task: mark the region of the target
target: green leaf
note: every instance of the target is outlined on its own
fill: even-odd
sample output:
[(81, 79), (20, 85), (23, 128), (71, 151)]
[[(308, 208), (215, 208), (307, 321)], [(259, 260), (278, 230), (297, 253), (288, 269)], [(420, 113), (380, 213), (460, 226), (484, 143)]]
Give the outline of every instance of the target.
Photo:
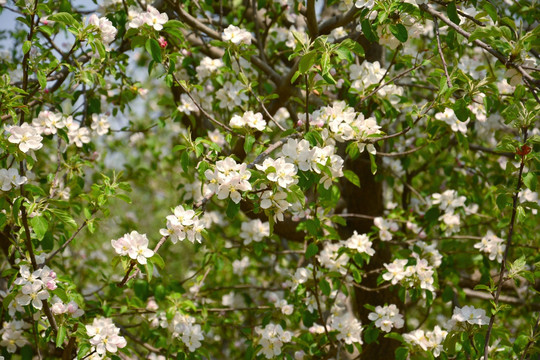
[(318, 253), (319, 249), (317, 245), (315, 243), (311, 243), (307, 248), (305, 254), (305, 259), (307, 260), (309, 259)]
[(160, 47), (158, 42), (154, 39), (148, 39), (146, 42), (145, 47), (147, 51), (151, 56), (153, 60), (157, 63), (161, 63), (162, 61), (161, 47)]
[(377, 171), (377, 166), (376, 159), (374, 155), (370, 153), (369, 155), (370, 157), (371, 167), (371, 171), (373, 175), (375, 175)]
[(350, 170), (344, 170), (343, 173), (344, 173), (344, 177), (348, 180), (354, 185), (360, 188), (360, 180), (357, 174)]
[(36, 235), (39, 240), (42, 240), (44, 236), (48, 229), (48, 222), (45, 217), (41, 216), (34, 216), (34, 217), (30, 219), (30, 223)]
[(23, 45), (22, 50), (23, 48), (23, 54), (24, 54), (28, 53), (31, 48), (32, 44), (32, 42), (28, 40), (24, 42)]
[(409, 349), (404, 347), (400, 347), (395, 350), (395, 360), (405, 360), (408, 358), (409, 350)]
[(369, 19), (365, 18), (361, 23), (361, 25), (362, 31), (367, 39), (372, 42), (377, 42), (378, 38), (374, 31), (373, 32), (372, 26)]
[(58, 329), (56, 340), (56, 347), (58, 348), (62, 348), (65, 340), (66, 339), (67, 331), (65, 326), (60, 326)]
[(40, 70), (39, 69), (36, 73), (38, 80), (39, 83), (42, 89), (46, 88), (47, 84), (47, 81), (46, 76), (44, 72)]
[(319, 286), (322, 292), (325, 296), (329, 296), (331, 292), (331, 288), (329, 282), (324, 279), (320, 279), (319, 284)]
[(247, 135), (246, 135), (244, 143), (244, 149), (246, 153), (250, 153), (256, 140), (254, 136), (250, 134), (249, 134)]
[(365, 330), (364, 335), (364, 339), (366, 343), (367, 345), (376, 341), (379, 334), (379, 330), (377, 328), (369, 327)]
[(91, 349), (91, 345), (88, 343), (81, 343), (78, 350), (77, 357), (78, 360), (82, 359), (90, 350)]
[(314, 65), (317, 55), (316, 51), (311, 51), (302, 56), (301, 61), (300, 59), (298, 70), (299, 68), (300, 73), (306, 73)]
[(451, 1), (453, 2), (448, 3), (447, 8), (447, 12), (449, 19), (453, 22), (458, 25), (460, 24), (460, 19), (458, 15), (455, 1)]
[(71, 14), (64, 12), (59, 12), (48, 17), (48, 19), (57, 22), (63, 23), (63, 24), (72, 26), (75, 25), (79, 25), (79, 24)]
[(471, 34), (469, 38), (469, 42), (473, 42), (474, 40), (483, 39), (489, 38), (492, 33), (491, 29), (484, 28), (482, 27), (478, 27), (478, 28), (474, 30)]
[(523, 176), (523, 182), (525, 186), (529, 189), (533, 191), (536, 191), (537, 185), (537, 176), (536, 174), (532, 172), (529, 172)]
[(151, 258), (155, 265), (159, 267), (161, 269), (163, 269), (165, 265), (164, 262), (163, 258), (157, 253), (153, 253), (155, 254)]
[(485, 1), (482, 7), (488, 14), (492, 19), (495, 23), (497, 21), (498, 17), (497, 10), (489, 1)]
[(407, 30), (404, 25), (400, 24), (394, 24), (390, 26), (390, 30), (393, 35), (401, 42), (406, 42), (408, 38), (408, 34)]
[(153, 262), (151, 260), (147, 259), (147, 263), (145, 266), (147, 272), (148, 278), (148, 284), (152, 279), (154, 268)]
[(231, 219), (235, 217), (238, 213), (240, 209), (240, 204), (235, 203), (232, 199), (229, 199), (226, 211), (226, 215)]
[(184, 151), (181, 155), (181, 159), (180, 160), (181, 166), (184, 172), (187, 173), (189, 168), (189, 155), (188, 151)]

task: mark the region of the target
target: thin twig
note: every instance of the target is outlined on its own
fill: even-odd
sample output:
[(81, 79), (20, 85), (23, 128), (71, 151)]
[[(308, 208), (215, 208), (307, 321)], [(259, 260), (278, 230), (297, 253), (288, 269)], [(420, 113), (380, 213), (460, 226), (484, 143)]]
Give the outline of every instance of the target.
[(47, 258), (44, 263), (44, 265), (48, 264), (54, 256), (63, 251), (74, 239), (78, 234), (87, 224), (89, 220), (84, 220), (83, 222), (78, 228), (64, 244), (50, 255)]
[[(513, 198), (512, 214), (509, 226), (509, 229), (506, 241), (504, 254), (501, 263), (501, 267), (499, 275), (499, 279), (493, 301), (496, 308), (497, 307), (502, 289), (502, 286), (504, 282), (504, 277), (506, 270), (506, 265), (507, 259), (512, 242), (516, 217), (519, 193), (522, 185), (522, 176), (525, 165), (525, 161), (526, 155), (522, 153), (516, 188)], [(484, 350), (484, 360), (488, 360), (489, 350), (489, 342), (497, 312), (494, 312), (490, 319), (485, 339)], [(527, 129), (523, 128), (523, 143), (526, 143), (527, 139)]]
[(436, 37), (438, 50), (443, 66), (447, 82), (448, 87), (451, 88), (452, 86), (449, 73), (448, 72), (447, 66), (442, 49), (440, 39), (439, 29), (438, 22), (437, 18), (433, 18)]

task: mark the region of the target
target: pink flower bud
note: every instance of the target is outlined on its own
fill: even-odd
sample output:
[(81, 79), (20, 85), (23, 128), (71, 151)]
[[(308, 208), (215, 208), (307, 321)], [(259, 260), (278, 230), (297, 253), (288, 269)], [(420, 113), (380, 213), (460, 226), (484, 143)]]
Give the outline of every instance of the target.
[(71, 301), (67, 306), (67, 311), (71, 314), (75, 313), (78, 309), (78, 305), (73, 301)]
[(165, 38), (163, 37), (161, 37), (157, 40), (161, 48), (163, 48), (167, 47), (167, 43), (168, 44)]
[(51, 290), (51, 291), (56, 289), (57, 288), (56, 281), (52, 280), (48, 281), (46, 285), (49, 290)]

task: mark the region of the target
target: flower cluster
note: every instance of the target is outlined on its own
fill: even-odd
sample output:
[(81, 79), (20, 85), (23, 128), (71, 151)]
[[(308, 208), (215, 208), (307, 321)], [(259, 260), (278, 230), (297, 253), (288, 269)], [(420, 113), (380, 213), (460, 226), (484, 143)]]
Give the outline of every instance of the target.
[(375, 326), (386, 332), (390, 332), (393, 327), (399, 329), (404, 326), (404, 322), (403, 315), (399, 314), (399, 310), (396, 305), (392, 304), (384, 307), (378, 306), (375, 308), (375, 312), (371, 312), (368, 316), (368, 319), (375, 322)]
[(454, 132), (461, 132), (464, 136), (467, 132), (467, 125), (470, 119), (463, 122), (459, 120), (454, 112), (451, 108), (446, 108), (444, 112), (440, 112), (435, 115), (436, 119), (444, 122), (449, 125)]
[(256, 167), (257, 169), (266, 173), (268, 180), (275, 183), (283, 189), (287, 189), (291, 185), (297, 182), (296, 176), (297, 172), (297, 169), (294, 164), (288, 162), (283, 158), (281, 157), (275, 160), (270, 158), (264, 160), (263, 164), (257, 164)]
[(344, 276), (347, 272), (347, 265), (349, 261), (349, 257), (346, 253), (340, 254), (339, 251), (343, 244), (338, 243), (326, 242), (324, 247), (317, 257), (319, 262), (322, 266), (330, 271), (335, 271), (340, 273)]
[(128, 233), (116, 240), (111, 240), (112, 247), (113, 247), (118, 255), (123, 256), (128, 256), (132, 259), (143, 265), (147, 264), (147, 258), (153, 257), (154, 252), (148, 248), (148, 240), (146, 234), (140, 234), (136, 231), (132, 231), (131, 233)]
[(17, 351), (17, 347), (21, 348), (28, 343), (27, 339), (24, 336), (24, 330), (30, 327), (28, 324), (21, 320), (12, 320), (14, 321), (4, 322), (1, 330), (0, 331), (1, 338), (0, 342), (0, 346), (5, 349), (10, 353), (14, 353)]
[(46, 135), (56, 134), (58, 129), (65, 127), (64, 116), (60, 113), (56, 113), (46, 110), (42, 110), (38, 115), (38, 117), (33, 119), (32, 124), (36, 129), (38, 133)]
[(259, 131), (263, 131), (266, 127), (267, 124), (260, 112), (254, 113), (251, 111), (247, 111), (242, 116), (234, 115), (230, 121), (230, 126), (234, 128), (242, 128), (247, 126), (251, 128), (255, 129)]
[(372, 85), (379, 83), (384, 75), (385, 69), (381, 68), (380, 63), (376, 61), (372, 63), (365, 61), (358, 65), (354, 64), (350, 66), (350, 70), (351, 88), (361, 93), (367, 88)]
[(99, 18), (96, 14), (92, 14), (88, 19), (88, 24), (97, 27), (100, 33), (101, 39), (107, 51), (111, 51), (109, 45), (113, 42), (115, 38), (117, 33), (117, 29), (113, 26), (111, 21), (104, 17)]
[(224, 64), (221, 59), (213, 59), (207, 56), (201, 60), (199, 65), (195, 69), (197, 73), (198, 78), (202, 80), (208, 77), (217, 72)]
[(346, 311), (341, 314), (337, 315), (332, 315), (330, 319), (329, 323), (331, 330), (338, 331), (337, 340), (342, 341), (349, 345), (356, 343), (362, 344), (361, 334), (363, 329), (360, 322), (351, 312)]
[(157, 31), (163, 30), (163, 26), (168, 20), (168, 15), (165, 13), (160, 13), (157, 9), (150, 5), (147, 5), (147, 10), (142, 12), (138, 9), (130, 6), (128, 16), (130, 20), (128, 24), (129, 28), (138, 28), (146, 24), (147, 25)]
[(96, 353), (102, 355), (108, 352), (113, 353), (117, 352), (118, 348), (124, 348), (127, 344), (125, 338), (119, 335), (120, 330), (113, 322), (110, 318), (94, 318), (92, 325), (86, 325), (86, 331), (90, 339), (90, 344), (93, 346)]
[[(299, 170), (306, 171), (310, 170), (318, 174), (322, 174), (320, 182), (327, 190), (335, 179), (343, 176), (343, 167), (344, 161), (339, 155), (335, 154), (336, 148), (332, 145), (328, 145), (323, 148), (315, 146), (311, 149), (308, 140), (302, 140), (290, 139), (283, 146), (279, 155), (285, 158), (285, 161), (294, 164)], [(330, 172), (322, 171), (320, 167), (326, 167)]]
[(343, 246), (356, 251), (359, 253), (364, 253), (370, 256), (374, 255), (375, 251), (372, 247), (372, 243), (369, 238), (367, 234), (358, 234), (356, 230), (355, 230), (350, 238), (342, 242)]
[(416, 264), (407, 266), (408, 260), (406, 259), (397, 259), (389, 264), (384, 264), (384, 266), (388, 272), (383, 274), (383, 279), (392, 283), (392, 285), (399, 283), (407, 288), (416, 287), (433, 292), (435, 292), (433, 274), (434, 276), (434, 270), (427, 260), (420, 258), (416, 253), (411, 254), (416, 258)]
[(276, 325), (271, 323), (266, 325), (264, 329), (256, 328), (256, 332), (261, 336), (260, 343), (262, 347), (258, 354), (259, 355), (263, 354), (267, 359), (270, 359), (280, 355), (283, 344), (291, 341), (292, 337), (292, 333), (288, 331), (284, 331), (280, 324)]
[(388, 241), (392, 240), (392, 233), (390, 232), (396, 232), (399, 228), (398, 224), (392, 221), (387, 219), (383, 219), (382, 217), (376, 217), (374, 220), (374, 224), (379, 230), (379, 238), (383, 241)]
[(259, 219), (255, 219), (250, 221), (242, 223), (240, 236), (244, 241), (244, 245), (249, 245), (252, 241), (256, 242), (260, 242), (266, 237), (270, 235), (270, 227), (268, 222), (263, 222)]
[(461, 207), (464, 207), (466, 199), (464, 196), (459, 196), (455, 190), (445, 190), (442, 194), (436, 193), (432, 194), (432, 204), (439, 205), (440, 210), (445, 212), (439, 217), (439, 221), (443, 222), (445, 226), (445, 233), (449, 235), (455, 232), (459, 231), (461, 222), (460, 217), (456, 210)]
[(454, 329), (462, 323), (467, 323), (473, 325), (477, 325), (482, 326), (488, 324), (490, 319), (486, 315), (485, 309), (478, 309), (472, 306), (467, 306), (467, 305), (462, 308), (456, 307), (454, 309), (452, 318), (448, 321), (447, 326), (450, 330)]
[(227, 108), (229, 110), (233, 110), (237, 106), (241, 106), (244, 101), (245, 103), (248, 99), (247, 95), (242, 90), (244, 89), (243, 85), (239, 82), (233, 83), (228, 81), (223, 84), (223, 87), (216, 92), (216, 97), (220, 102), (219, 107), (223, 109), (223, 108)]
[(8, 169), (0, 169), (0, 189), (3, 191), (10, 191), (13, 187), (17, 187), (21, 185), (26, 183), (28, 179), (26, 176), (20, 176), (18, 170), (15, 168)]
[(65, 304), (61, 299), (56, 296), (54, 296), (52, 300), (51, 310), (54, 315), (69, 314), (71, 317), (76, 318), (80, 317), (84, 314), (84, 310), (80, 309), (78, 305), (75, 301), (70, 301), (69, 303)]
[(504, 243), (504, 239), (497, 237), (490, 229), (487, 234), (481, 239), (481, 241), (475, 244), (473, 248), (479, 249), (479, 251), (484, 252), (489, 254), (489, 260), (495, 260), (496, 258), (499, 263), (502, 262), (503, 257), (506, 247)]
[(194, 211), (190, 209), (185, 209), (181, 204), (173, 210), (173, 215), (166, 216), (167, 224), (166, 222), (167, 229), (160, 229), (160, 234), (164, 236), (170, 236), (172, 243), (176, 244), (179, 240), (182, 241), (187, 238), (191, 242), (198, 241), (200, 244), (202, 240), (203, 222), (196, 216)]
[(217, 193), (218, 199), (224, 199), (228, 197), (235, 203), (239, 203), (241, 199), (241, 192), (253, 190), (252, 189), (251, 183), (248, 181), (252, 174), (247, 170), (247, 164), (237, 164), (233, 158), (229, 157), (217, 162), (214, 171), (209, 169), (205, 171), (205, 177), (209, 182), (208, 187), (213, 193)]
[(56, 279), (56, 273), (46, 266), (31, 272), (29, 267), (26, 265), (21, 265), (19, 271), (19, 277), (14, 282), (13, 284), (23, 286), (15, 298), (16, 303), (21, 306), (25, 306), (31, 303), (34, 308), (38, 310), (41, 310), (43, 306), (43, 301), (47, 300), (49, 296), (49, 291), (55, 290), (57, 288)]
[(169, 329), (172, 335), (172, 337), (181, 339), (185, 346), (187, 346), (190, 352), (194, 351), (201, 346), (201, 342), (204, 338), (204, 335), (199, 324), (195, 324), (195, 318), (188, 315), (183, 314), (176, 312), (174, 317), (169, 324)]
[[(373, 116), (366, 119), (362, 113), (356, 113), (353, 108), (347, 106), (344, 101), (337, 101), (331, 106), (326, 106), (313, 112), (311, 123), (315, 126), (319, 127), (328, 126), (328, 130), (324, 129), (322, 135), (326, 138), (330, 137), (339, 142), (343, 142), (353, 140), (358, 142), (360, 152), (362, 152), (366, 146), (363, 142), (374, 135), (381, 134), (380, 127)], [(370, 153), (375, 154), (375, 147), (371, 144), (367, 144), (367, 149)]]
[(443, 330), (438, 326), (435, 326), (433, 331), (424, 332), (424, 330), (419, 329), (403, 335), (404, 340), (408, 343), (412, 345), (420, 347), (423, 351), (431, 351), (435, 357), (438, 357), (443, 349), (443, 343), (448, 333), (447, 331)]
[(233, 25), (229, 25), (228, 27), (224, 29), (222, 36), (223, 41), (230, 42), (234, 44), (243, 44), (250, 45), (252, 40), (252, 34), (245, 30)]

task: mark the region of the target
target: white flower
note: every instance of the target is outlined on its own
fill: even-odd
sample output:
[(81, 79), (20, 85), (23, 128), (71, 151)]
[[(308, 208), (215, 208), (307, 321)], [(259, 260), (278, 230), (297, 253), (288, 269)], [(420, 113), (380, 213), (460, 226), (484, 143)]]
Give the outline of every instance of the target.
[(204, 335), (201, 329), (201, 325), (195, 324), (195, 318), (180, 313), (176, 313), (173, 319), (168, 325), (168, 327), (172, 334), (173, 338), (179, 338), (188, 348), (192, 352), (201, 346), (201, 342), (200, 341), (204, 339)]
[(376, 217), (374, 220), (374, 225), (379, 228), (379, 236), (382, 241), (388, 241), (392, 240), (392, 233), (390, 232), (396, 232), (399, 228), (398, 224), (390, 220), (384, 219), (381, 217)]
[(110, 126), (107, 115), (104, 115), (92, 114), (92, 120), (91, 129), (95, 131), (99, 135), (105, 135), (109, 130)]
[(390, 332), (393, 327), (397, 329), (402, 328), (404, 325), (403, 315), (399, 314), (399, 310), (396, 305), (392, 304), (391, 305), (382, 307), (378, 305), (375, 309), (375, 312), (371, 312), (368, 316), (368, 320), (375, 321), (375, 326), (386, 332)]
[(249, 263), (250, 263), (249, 257), (245, 256), (240, 260), (234, 260), (232, 264), (233, 269), (233, 273), (239, 276), (243, 275), (244, 272), (247, 267), (249, 267)]
[(343, 243), (348, 248), (358, 251), (360, 253), (365, 253), (370, 256), (373, 256), (375, 252), (372, 248), (372, 243), (369, 238), (366, 234), (358, 234), (356, 230), (355, 230), (352, 236)]
[(504, 243), (504, 239), (497, 237), (490, 229), (487, 234), (483, 237), (481, 241), (475, 244), (474, 248), (480, 249), (478, 250), (489, 254), (489, 259), (492, 260), (498, 259), (497, 260), (500, 264), (503, 258), (506, 247)]
[(185, 115), (189, 115), (193, 112), (198, 114), (199, 109), (193, 101), (187, 94), (183, 93), (180, 98), (180, 105), (178, 105), (177, 109), (181, 112), (187, 114)]
[(105, 17), (98, 18), (97, 14), (92, 14), (88, 20), (89, 25), (95, 25), (99, 30), (103, 44), (104, 44), (107, 51), (111, 51), (109, 45), (113, 42), (115, 38), (117, 33), (117, 29), (112, 25), (112, 22)]
[(317, 257), (322, 266), (326, 268), (330, 271), (336, 271), (344, 275), (347, 273), (347, 265), (349, 260), (349, 256), (343, 252), (340, 256), (338, 252), (341, 247), (341, 245), (337, 243), (326, 242), (324, 247)]
[(0, 189), (3, 191), (9, 191), (13, 187), (18, 187), (21, 185), (26, 183), (28, 179), (24, 176), (20, 176), (16, 168), (11, 168), (9, 169), (0, 169)]
[(137, 260), (140, 264), (145, 265), (147, 262), (147, 258), (153, 257), (154, 252), (148, 248), (148, 240), (145, 234), (140, 234), (136, 231), (132, 231), (129, 235), (131, 246), (128, 253), (129, 257)]
[(173, 210), (174, 214), (166, 217), (167, 223), (167, 229), (161, 229), (160, 234), (164, 236), (170, 236), (171, 240), (175, 245), (178, 240), (182, 241), (187, 238), (188, 240), (192, 242), (196, 241), (200, 243), (202, 238), (200, 233), (204, 230), (203, 223), (198, 218), (193, 210), (184, 208), (183, 206), (179, 205)]
[(22, 306), (26, 306), (32, 302), (33, 307), (36, 309), (41, 310), (43, 306), (43, 302), (41, 301), (48, 299), (49, 295), (47, 291), (42, 288), (43, 284), (40, 280), (35, 282), (31, 283), (30, 282), (24, 285), (21, 290), (22, 294), (20, 294), (16, 297), (16, 301)]
[(403, 335), (404, 340), (408, 343), (419, 347), (425, 351), (431, 350), (436, 358), (437, 358), (442, 350), (442, 344), (446, 337), (449, 332), (442, 330), (439, 326), (435, 326), (434, 330), (430, 332), (425, 332), (419, 329)]
[(266, 237), (270, 235), (270, 228), (268, 222), (263, 222), (259, 219), (255, 219), (247, 222), (242, 222), (241, 229), (240, 237), (244, 240), (244, 245), (249, 245), (252, 241), (259, 242), (263, 240)]
[(455, 307), (453, 313), (452, 320), (459, 322), (466, 322), (473, 325), (479, 325), (481, 326), (489, 324), (489, 319), (486, 315), (485, 309), (478, 309), (472, 306), (464, 306), (463, 308)]
[(57, 129), (63, 128), (65, 125), (62, 114), (58, 113), (54, 113), (50, 111), (44, 110), (39, 113), (37, 118), (33, 119), (32, 124), (39, 132), (48, 135), (57, 133)]
[(140, 234), (136, 231), (132, 231), (131, 233), (126, 234), (122, 237), (117, 240), (111, 240), (111, 243), (117, 254), (122, 256), (129, 255), (130, 258), (135, 260), (139, 263), (143, 265), (147, 264), (147, 258), (153, 257), (154, 252), (148, 248), (148, 240), (145, 234)]
[(284, 331), (281, 326), (270, 323), (271, 324), (266, 325), (264, 329), (257, 328), (255, 331), (261, 335), (260, 346), (261, 344), (262, 348), (258, 353), (258, 356), (262, 354), (268, 359), (270, 359), (280, 355), (283, 344), (291, 341), (292, 335), (289, 331)]
[(95, 347), (97, 354), (103, 355), (107, 352), (116, 353), (117, 349), (125, 347), (127, 343), (124, 337), (118, 335), (120, 330), (120, 329), (115, 326), (111, 319), (107, 318), (94, 318), (92, 325), (86, 325), (86, 331), (90, 339), (90, 344)]
[(229, 41), (235, 44), (243, 44), (250, 45), (252, 40), (252, 36), (250, 32), (240, 28), (233, 25), (229, 25), (223, 32), (222, 37), (223, 41)]
[(163, 25), (168, 21), (168, 15), (165, 13), (160, 13), (157, 9), (150, 5), (148, 5), (147, 8), (147, 13), (144, 18), (144, 21), (145, 19), (147, 25), (154, 28), (154, 30), (159, 31), (163, 29)]
[[(285, 162), (285, 158), (279, 158), (275, 160), (268, 158), (266, 158), (262, 165), (258, 164), (255, 166), (260, 170), (266, 172), (268, 180), (277, 183), (281, 188), (286, 189), (290, 185), (296, 183), (297, 181), (295, 177), (296, 173), (296, 168), (293, 164)], [(273, 168), (270, 172), (268, 168)]]
[(90, 135), (90, 131), (85, 127), (79, 127), (79, 123), (73, 123), (72, 127), (67, 128), (69, 129), (68, 136), (70, 144), (74, 144), (78, 147), (82, 147), (83, 145), (84, 144), (89, 143), (91, 139), (89, 135)]
[(384, 265), (388, 272), (383, 274), (383, 279), (387, 281), (391, 281), (392, 285), (396, 284), (408, 275), (408, 272), (405, 271), (405, 266), (409, 260), (405, 259), (395, 259), (392, 263), (388, 264), (384, 264)]
[(336, 337), (339, 340), (343, 340), (346, 344), (350, 345), (356, 343), (363, 344), (361, 337), (362, 330), (361, 323), (351, 313), (347, 312), (340, 316), (332, 316), (330, 324), (331, 328), (340, 332)]
[(12, 143), (19, 144), (19, 148), (22, 152), (26, 153), (30, 150), (39, 150), (43, 145), (41, 142), (43, 138), (39, 133), (37, 129), (26, 123), (24, 123), (20, 126), (11, 126), (9, 129), (10, 136), (7, 140)]
[(469, 119), (464, 122), (460, 121), (457, 117), (452, 109), (446, 108), (443, 113), (438, 113), (435, 115), (435, 119), (443, 121), (449, 125), (454, 132), (460, 132), (465, 135), (467, 131), (467, 126)]

